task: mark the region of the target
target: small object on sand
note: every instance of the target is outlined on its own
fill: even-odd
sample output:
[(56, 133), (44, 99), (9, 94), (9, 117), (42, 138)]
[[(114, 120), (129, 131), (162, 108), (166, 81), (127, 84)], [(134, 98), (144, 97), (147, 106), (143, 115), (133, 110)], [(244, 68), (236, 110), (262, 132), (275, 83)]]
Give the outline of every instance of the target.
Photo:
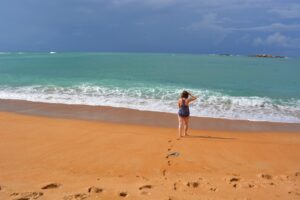
[(102, 188), (98, 188), (98, 187), (93, 186), (89, 188), (88, 187), (88, 192), (91, 193), (100, 193), (104, 190)]
[(268, 174), (260, 174), (257, 176), (264, 179), (268, 179), (268, 180), (272, 179), (272, 176)]
[(177, 157), (181, 154), (178, 152), (173, 152), (169, 153), (166, 157), (168, 158), (169, 157), (173, 157), (171, 156), (176, 157)]
[(40, 189), (55, 189), (60, 187), (61, 185), (62, 184), (55, 183), (51, 183), (49, 184), (44, 186)]

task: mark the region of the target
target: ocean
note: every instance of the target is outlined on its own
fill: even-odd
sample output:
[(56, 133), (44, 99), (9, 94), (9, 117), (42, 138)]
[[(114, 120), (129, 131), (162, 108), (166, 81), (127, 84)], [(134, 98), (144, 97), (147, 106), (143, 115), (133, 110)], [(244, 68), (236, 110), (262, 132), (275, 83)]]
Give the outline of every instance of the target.
[(1, 52), (0, 57), (0, 99), (25, 100), (35, 102), (93, 105), (119, 107), (141, 110), (175, 113), (177, 112), (177, 101), (182, 90), (188, 90), (199, 98), (191, 106), (191, 115), (205, 117), (279, 122), (300, 123), (300, 58), (260, 58), (241, 56), (174, 54), (130, 53), (58, 53), (53, 52), (45, 53), (17, 53)]

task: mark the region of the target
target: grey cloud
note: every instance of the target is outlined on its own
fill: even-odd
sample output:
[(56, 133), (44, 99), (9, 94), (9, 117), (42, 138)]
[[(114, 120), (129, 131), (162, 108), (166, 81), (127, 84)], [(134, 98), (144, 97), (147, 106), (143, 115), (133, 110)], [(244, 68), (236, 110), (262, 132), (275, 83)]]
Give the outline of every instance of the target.
[(300, 39), (298, 38), (292, 38), (284, 35), (279, 32), (277, 32), (275, 33), (270, 35), (265, 38), (258, 37), (254, 39), (253, 44), (253, 45), (258, 46), (264, 46), (262, 45), (269, 46), (275, 46), (289, 48), (300, 48)]
[(289, 31), (300, 30), (300, 24), (291, 24), (275, 23), (271, 23), (273, 24), (262, 26), (249, 27), (243, 28), (231, 28), (231, 30), (236, 31), (267, 31), (265, 32), (272, 31), (270, 32), (279, 31)]
[(218, 18), (217, 14), (213, 13), (209, 13), (202, 16), (201, 20), (194, 22), (191, 24), (185, 27), (182, 28), (187, 31), (192, 31), (197, 33), (201, 33), (207, 37), (212, 37), (215, 39), (213, 43), (217, 44), (223, 41), (230, 32), (231, 32), (230, 29), (223, 27), (223, 20)]
[(293, 4), (289, 5), (282, 5), (278, 7), (273, 8), (269, 10), (270, 13), (274, 13), (284, 18), (300, 18), (300, 4)]

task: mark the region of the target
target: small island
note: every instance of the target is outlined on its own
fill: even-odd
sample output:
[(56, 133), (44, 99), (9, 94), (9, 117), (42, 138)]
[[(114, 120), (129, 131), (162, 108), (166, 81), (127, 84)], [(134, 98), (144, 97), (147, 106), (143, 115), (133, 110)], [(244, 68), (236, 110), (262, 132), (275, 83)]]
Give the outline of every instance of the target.
[(287, 58), (284, 56), (276, 56), (269, 54), (254, 54), (256, 55), (251, 55), (248, 57), (252, 57), (267, 58)]

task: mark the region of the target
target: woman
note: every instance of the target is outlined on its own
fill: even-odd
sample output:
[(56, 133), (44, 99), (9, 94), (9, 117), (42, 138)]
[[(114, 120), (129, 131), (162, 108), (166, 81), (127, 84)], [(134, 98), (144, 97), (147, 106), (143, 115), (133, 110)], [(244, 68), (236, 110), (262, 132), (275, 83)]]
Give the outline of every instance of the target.
[[(178, 101), (178, 105), (179, 109), (178, 113), (179, 127), (179, 133), (178, 138), (180, 138), (182, 136), (187, 136), (188, 134), (187, 135), (189, 120), (190, 113), (189, 108), (189, 103), (197, 99), (197, 98), (190, 93), (186, 91), (183, 91), (181, 95), (181, 97)], [(184, 132), (184, 133), (181, 132), (185, 131)], [(185, 130), (182, 130), (183, 129)]]

